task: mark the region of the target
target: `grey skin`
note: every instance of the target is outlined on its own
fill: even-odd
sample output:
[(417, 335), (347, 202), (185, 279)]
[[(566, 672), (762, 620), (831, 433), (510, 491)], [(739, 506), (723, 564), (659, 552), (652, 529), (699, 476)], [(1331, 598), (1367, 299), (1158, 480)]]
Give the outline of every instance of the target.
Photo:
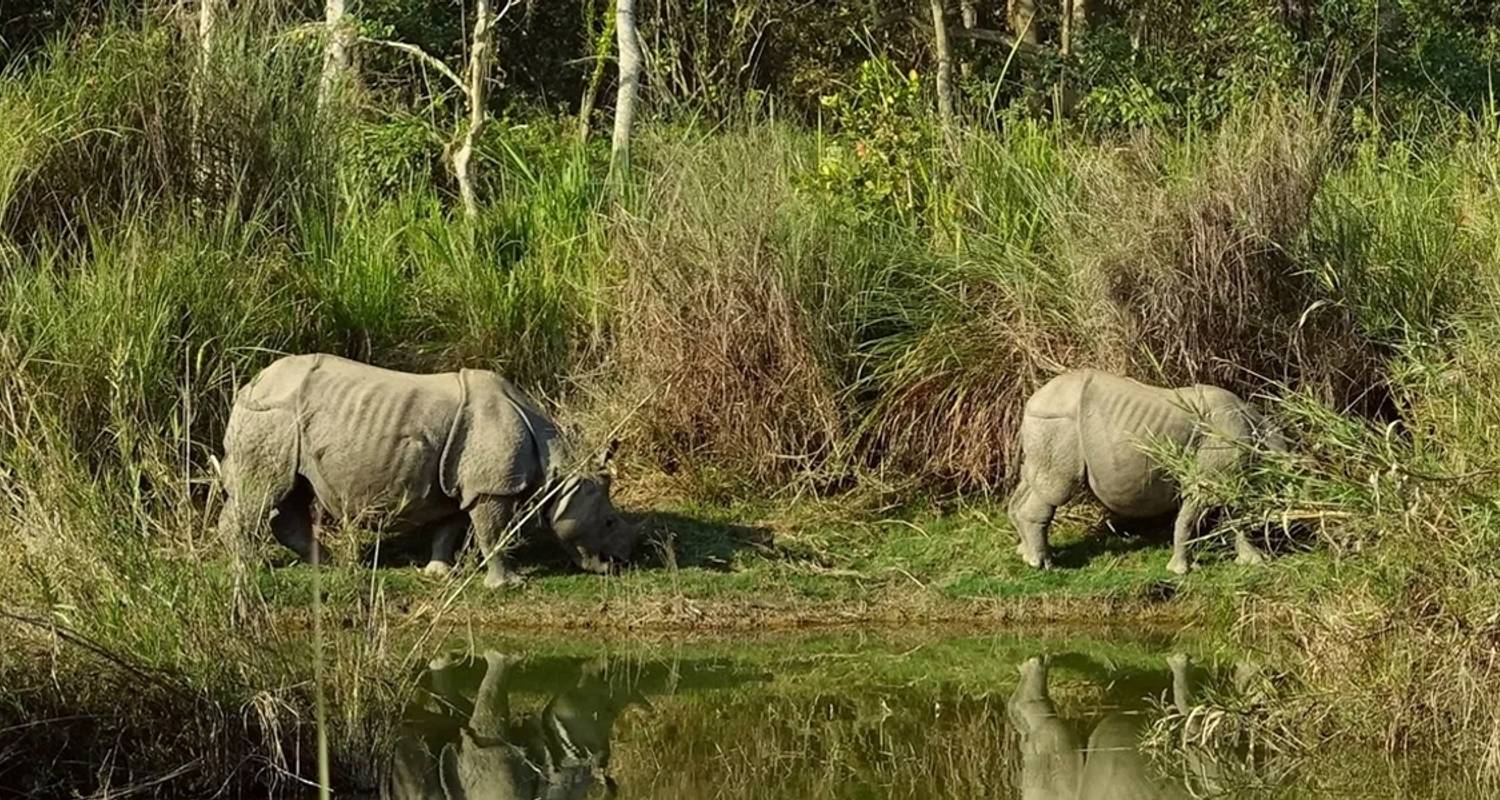
[[(1105, 715), (1094, 727), (1085, 745), (1068, 722), (1061, 718), (1048, 693), (1048, 660), (1044, 657), (1032, 657), (1020, 666), (1021, 678), (1008, 703), (1008, 715), (1020, 737), (1022, 758), (1021, 793), (1022, 800), (1185, 800), (1202, 795), (1204, 788), (1218, 794), (1217, 768), (1213, 759), (1201, 758), (1190, 750), (1184, 754), (1188, 773), (1175, 781), (1155, 770), (1140, 749), (1140, 739), (1147, 719), (1140, 713), (1113, 712)], [(1178, 654), (1166, 659), (1172, 675), (1173, 705), (1184, 716), (1191, 711), (1192, 687), (1188, 657)]]
[[(1095, 370), (1076, 370), (1054, 377), (1028, 399), (1020, 429), (1022, 460), (1019, 483), (1009, 502), (1009, 516), (1020, 538), (1017, 550), (1029, 566), (1046, 569), (1053, 565), (1047, 535), (1056, 510), (1087, 490), (1110, 512), (1124, 518), (1154, 518), (1176, 509), (1170, 570), (1181, 575), (1192, 569), (1188, 544), (1211, 509), (1183, 498), (1172, 476), (1163, 470), (1144, 446), (1155, 441), (1184, 448), (1195, 458), (1195, 468), (1205, 477), (1226, 476), (1246, 467), (1257, 443), (1270, 450), (1286, 451), (1285, 440), (1256, 410), (1232, 393), (1206, 384), (1168, 390)], [(1237, 562), (1244, 564), (1262, 564), (1265, 558), (1242, 530), (1236, 538)]]
[(246, 541), (269, 526), (276, 539), (307, 562), (327, 560), (313, 533), (312, 510), (314, 503), (334, 517), (395, 531), (431, 531), (431, 551), (425, 572), (444, 576), (454, 567), (466, 532), (472, 531), (488, 563), (485, 584), (493, 588), (522, 582), (506, 556), (522, 511), (533, 512), (580, 568), (601, 573), (629, 559), (638, 536), (611, 504), (608, 462), (615, 445), (605, 451), (594, 474), (563, 477), (563, 448), (557, 426), (514, 386), (491, 371), (466, 369), (456, 373), (415, 374), (392, 371), (322, 353), (279, 358), (237, 392), (224, 439), (223, 484), (228, 496), (218, 523), (226, 542)]
[[(472, 699), (472, 712), (456, 724), (458, 736), (438, 738), (407, 735), (398, 744), (390, 771), (383, 782), (381, 796), (390, 800), (456, 800), (460, 798), (507, 800), (577, 800), (588, 796), (598, 786), (607, 798), (615, 796), (617, 788), (609, 774), (610, 740), (616, 719), (632, 705), (650, 706), (638, 692), (610, 685), (600, 669), (587, 669), (577, 683), (551, 698), (540, 712), (513, 720), (509, 702), (509, 676), (514, 660), (494, 651), (486, 651), (484, 674)], [(435, 659), (431, 666), (434, 694), (428, 708), (441, 714), (469, 704), (450, 674), (459, 663), (456, 659)]]

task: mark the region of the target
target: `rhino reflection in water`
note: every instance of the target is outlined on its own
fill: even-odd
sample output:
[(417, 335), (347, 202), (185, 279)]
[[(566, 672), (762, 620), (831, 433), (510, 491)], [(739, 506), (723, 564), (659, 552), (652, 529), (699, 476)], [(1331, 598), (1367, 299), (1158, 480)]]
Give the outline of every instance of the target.
[[(1035, 656), (1020, 665), (1021, 678), (1008, 704), (1009, 716), (1020, 737), (1022, 800), (1187, 800), (1205, 795), (1200, 789), (1208, 788), (1210, 796), (1222, 793), (1212, 761), (1185, 754), (1193, 791), (1182, 778), (1173, 779), (1155, 770), (1139, 746), (1146, 719), (1140, 712), (1112, 711), (1096, 724), (1085, 744), (1071, 724), (1060, 716), (1048, 693), (1048, 660)], [(1175, 655), (1167, 659), (1172, 675), (1173, 704), (1181, 714), (1190, 711), (1192, 688), (1187, 657)]]
[(648, 704), (637, 691), (610, 684), (601, 668), (587, 668), (575, 684), (554, 695), (539, 712), (513, 719), (508, 701), (515, 659), (490, 650), (484, 654), (483, 676), (471, 699), (465, 697), (464, 661), (446, 658), (435, 660), (429, 674), (433, 686), (423, 705), (415, 711), (410, 734), (398, 743), (389, 774), (382, 785), (382, 797), (392, 800), (438, 799), (561, 800), (615, 795), (615, 784), (608, 775), (611, 731), (617, 716), (633, 703)]

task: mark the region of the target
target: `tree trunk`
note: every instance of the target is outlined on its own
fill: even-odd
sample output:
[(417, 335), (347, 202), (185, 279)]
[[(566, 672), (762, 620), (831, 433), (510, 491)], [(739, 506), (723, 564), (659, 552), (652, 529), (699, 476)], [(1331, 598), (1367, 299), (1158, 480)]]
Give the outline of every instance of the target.
[(952, 53), (946, 25), (945, 12), (945, 0), (930, 0), (931, 11), (933, 19), (935, 51), (938, 63), (936, 80), (937, 86), (939, 116), (944, 128), (952, 128), (954, 113), (952, 91)]
[(1062, 64), (1058, 76), (1057, 99), (1057, 110), (1062, 117), (1070, 116), (1078, 100), (1077, 91), (1070, 81), (1069, 71), (1076, 38), (1081, 31), (1083, 22), (1086, 17), (1086, 0), (1062, 0), (1060, 40), (1059, 51), (1062, 58)]
[(208, 196), (213, 188), (214, 176), (209, 149), (203, 130), (206, 84), (212, 65), (212, 59), (217, 30), (217, 21), (222, 9), (223, 0), (198, 0), (197, 38), (198, 52), (197, 71), (190, 96), (190, 123), (189, 139), (191, 149), (193, 192), (196, 200), (200, 202)]
[(1060, 27), (1060, 41), (1059, 45), (1060, 53), (1064, 58), (1071, 54), (1073, 29), (1073, 18), (1076, 7), (1077, 0), (1062, 0)]
[(466, 219), (472, 221), (478, 217), (479, 208), (471, 172), (471, 164), (475, 144), (487, 121), (486, 88), (491, 58), (493, 19), (489, 0), (476, 0), (476, 10), (464, 87), (468, 108), (468, 122), (459, 145), (452, 153), (452, 168), (458, 185)]
[(611, 170), (622, 174), (629, 169), (629, 156), (630, 142), (639, 91), (642, 59), (635, 18), (635, 0), (616, 0), (616, 30), (619, 59), (619, 77), (611, 155)]
[(1035, 0), (1009, 0), (1007, 8), (1008, 23), (1013, 34), (1024, 44), (1034, 46), (1040, 43), (1037, 27)]
[(325, 0), (325, 30), (326, 39), (322, 71), (319, 84), (318, 101), (320, 109), (326, 107), (332, 97), (343, 85), (350, 68), (350, 55), (352, 47), (352, 33), (345, 18), (345, 0)]
[(593, 68), (581, 99), (578, 117), (578, 137), (581, 142), (586, 142), (590, 132), (592, 116), (603, 79), (608, 57), (615, 35), (617, 24), (614, 4), (611, 3), (605, 17), (605, 23), (594, 44), (594, 59)]

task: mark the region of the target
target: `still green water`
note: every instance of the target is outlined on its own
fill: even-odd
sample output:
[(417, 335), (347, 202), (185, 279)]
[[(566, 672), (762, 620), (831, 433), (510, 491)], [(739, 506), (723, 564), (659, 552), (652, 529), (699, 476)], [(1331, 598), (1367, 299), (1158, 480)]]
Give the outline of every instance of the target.
[(381, 796), (393, 798), (866, 798), (989, 798), (1131, 800), (1225, 797), (1346, 798), (1485, 797), (1443, 764), (1255, 738), (1240, 721), (1266, 708), (1274, 694), (1275, 670), (1242, 657), (1197, 651), (1171, 638), (1096, 634), (1043, 638), (1008, 635), (943, 637), (850, 634), (809, 638), (636, 646), (476, 639), (439, 652), (419, 677), (398, 744), (382, 769)]

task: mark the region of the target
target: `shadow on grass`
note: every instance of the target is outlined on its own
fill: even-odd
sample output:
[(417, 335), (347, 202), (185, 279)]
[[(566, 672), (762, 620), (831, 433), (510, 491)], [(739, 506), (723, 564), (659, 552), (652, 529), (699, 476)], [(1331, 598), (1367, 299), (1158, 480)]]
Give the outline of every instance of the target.
[(1121, 556), (1141, 550), (1166, 547), (1166, 557), (1170, 557), (1171, 528), (1174, 514), (1161, 517), (1136, 520), (1113, 518), (1102, 519), (1075, 541), (1053, 545), (1053, 561), (1056, 566), (1065, 569), (1078, 569), (1086, 567), (1096, 559), (1103, 557)]
[(770, 528), (702, 519), (672, 512), (649, 512), (630, 516), (630, 522), (641, 526), (642, 538), (637, 547), (635, 564), (644, 568), (659, 568), (667, 566), (666, 554), (670, 552), (678, 568), (694, 568), (718, 571), (731, 571), (737, 553), (748, 550), (775, 557), (774, 538)]
[[(668, 566), (667, 552), (672, 552), (677, 567), (730, 571), (737, 552), (753, 550), (769, 554), (773, 552), (773, 536), (768, 528), (707, 520), (670, 512), (649, 512), (625, 515), (629, 523), (639, 526), (641, 534), (631, 566), (638, 569), (659, 569)], [(365, 567), (404, 568), (425, 566), (430, 554), (430, 530), (390, 535), (361, 547), (359, 563)], [(577, 571), (550, 532), (533, 527), (524, 530), (511, 556), (523, 571), (530, 572), (539, 566), (543, 573), (568, 573)], [(472, 539), (465, 542), (462, 559), (474, 558)]]

